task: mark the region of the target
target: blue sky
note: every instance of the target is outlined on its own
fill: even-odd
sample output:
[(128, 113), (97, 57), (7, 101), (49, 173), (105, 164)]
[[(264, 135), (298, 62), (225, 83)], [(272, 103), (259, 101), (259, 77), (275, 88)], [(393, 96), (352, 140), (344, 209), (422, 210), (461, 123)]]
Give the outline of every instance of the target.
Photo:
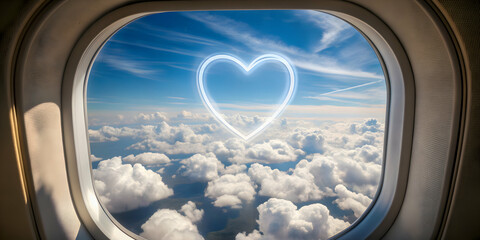
[[(166, 214), (199, 227), (198, 231), (209, 239), (222, 239), (269, 226), (280, 226), (269, 222), (289, 223), (278, 215), (270, 220), (267, 212), (256, 208), (261, 205), (266, 209), (286, 206), (320, 208), (319, 202), (331, 211), (319, 219), (336, 219), (329, 223), (306, 218), (316, 229), (306, 234), (304, 239), (316, 239), (329, 237), (348, 226), (366, 209), (375, 194), (381, 174), (386, 104), (386, 86), (381, 65), (372, 47), (357, 30), (342, 20), (321, 12), (306, 10), (269, 10), (265, 11), (221, 11), (157, 13), (135, 20), (118, 31), (105, 43), (92, 64), (87, 87), (87, 105), (91, 155), (97, 194), (108, 199), (109, 209), (124, 226), (138, 234), (144, 233), (143, 224), (154, 223), (155, 213)], [(219, 54), (233, 56), (247, 65), (264, 54), (275, 54), (286, 59), (294, 70), (297, 84), (295, 93), (282, 115), (255, 138), (245, 142), (216, 123), (204, 105), (197, 89), (197, 70), (206, 59)], [(281, 63), (269, 60), (255, 66), (247, 73), (232, 61), (220, 60), (210, 64), (204, 74), (206, 90), (216, 107), (235, 128), (247, 133), (261, 124), (283, 100), (289, 86), (288, 69)], [(192, 200), (205, 214), (201, 220), (192, 220), (179, 215)], [(169, 220), (170, 224), (161, 222), (152, 230), (181, 226)], [(286, 201), (273, 200), (267, 207), (264, 203), (278, 197)], [(272, 235), (269, 239), (286, 239), (286, 237)], [(298, 229), (291, 229), (284, 233), (298, 233)], [(280, 230), (263, 234), (281, 234)]]
[[(382, 68), (372, 48), (360, 33), (346, 22), (330, 15), (321, 12), (300, 10), (274, 10), (270, 11), (226, 11), (163, 13), (146, 16), (132, 22), (117, 32), (103, 47), (94, 62), (89, 79), (87, 91), (89, 116), (95, 116), (142, 111), (147, 112), (162, 111), (167, 112), (173, 109), (204, 110), (195, 85), (196, 70), (203, 60), (215, 54), (227, 54), (235, 56), (247, 64), (262, 54), (274, 53), (288, 58), (296, 70), (298, 82), (297, 91), (285, 114), (311, 111), (334, 117), (352, 117), (351, 114), (339, 114), (339, 112), (368, 112), (378, 118), (383, 118), (385, 102), (385, 86)], [(219, 63), (209, 71), (207, 84), (212, 97), (218, 103), (233, 104), (241, 106), (273, 105), (281, 99), (285, 88), (285, 72), (278, 68), (274, 63), (257, 69), (247, 77), (242, 71), (228, 63)]]

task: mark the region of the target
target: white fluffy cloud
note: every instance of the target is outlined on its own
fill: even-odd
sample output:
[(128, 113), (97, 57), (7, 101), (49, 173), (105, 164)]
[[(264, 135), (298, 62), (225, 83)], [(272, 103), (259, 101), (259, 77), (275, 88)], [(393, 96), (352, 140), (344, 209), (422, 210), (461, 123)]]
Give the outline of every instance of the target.
[(379, 122), (375, 119), (369, 119), (359, 123), (339, 122), (325, 127), (325, 133), (324, 135), (327, 145), (332, 148), (343, 149), (349, 149), (349, 150), (368, 145), (377, 147), (381, 149), (383, 147), (384, 139), (384, 125)]
[[(148, 142), (160, 142), (169, 145), (173, 145), (177, 143), (202, 143), (210, 139), (210, 136), (206, 134), (196, 134), (194, 127), (183, 124), (176, 126), (172, 126), (165, 122), (161, 122), (156, 125), (142, 125), (136, 128), (104, 126), (97, 130), (89, 129), (90, 142), (94, 142), (117, 141), (121, 138), (128, 137), (138, 139), (143, 139), (145, 140), (131, 146), (132, 149), (142, 149), (153, 148), (156, 146), (148, 146)], [(155, 149), (151, 149), (152, 151), (156, 151)]]
[(139, 134), (145, 139), (128, 147), (127, 149), (144, 150), (163, 152), (169, 154), (180, 154), (201, 153), (205, 152), (206, 146), (203, 144), (211, 138), (208, 134), (197, 134), (192, 127), (184, 124), (181, 124), (177, 126), (172, 126), (165, 122), (163, 122), (155, 126), (142, 126), (142, 134)]
[[(295, 149), (288, 144), (284, 141), (278, 140), (271, 140), (260, 144), (256, 144), (248, 148), (245, 155), (246, 159), (251, 160), (252, 162), (275, 163), (295, 161), (299, 155), (303, 155), (305, 153), (301, 150)], [(231, 159), (236, 162), (242, 162), (236, 156)]]
[[(300, 123), (296, 120), (289, 120), (289, 123), (277, 121), (258, 138), (250, 142), (226, 135), (226, 131), (216, 123), (202, 123), (206, 118), (198, 113), (182, 112), (175, 118), (170, 118), (173, 122), (162, 122), (156, 125), (145, 125), (134, 128), (123, 127), (117, 128), (106, 126), (89, 132), (91, 141), (113, 141), (126, 137), (140, 140), (136, 143), (131, 145), (128, 149), (160, 152), (166, 154), (196, 154), (191, 157), (180, 161), (182, 168), (179, 173), (192, 179), (209, 182), (204, 196), (214, 199), (214, 206), (239, 208), (245, 203), (254, 199), (255, 194), (288, 200), (294, 202), (301, 202), (317, 200), (327, 196), (335, 196), (339, 198), (334, 201), (341, 209), (353, 211), (355, 216), (360, 216), (370, 203), (377, 190), (382, 168), (382, 152), (384, 141), (384, 125), (375, 119), (369, 119), (362, 122), (346, 122), (326, 123), (321, 126), (311, 123)], [(124, 160), (133, 163), (137, 162), (147, 165), (152, 165), (156, 162), (167, 163), (167, 158), (153, 160), (144, 155), (128, 155)], [(275, 163), (294, 162), (300, 160), (295, 167), (287, 172), (276, 170), (264, 165)], [(239, 116), (229, 120), (235, 120), (240, 124), (247, 126), (258, 123), (261, 119)], [(226, 167), (221, 163), (228, 161), (233, 164)], [(261, 235), (253, 232), (244, 237)], [(246, 163), (254, 163), (247, 169)]]
[(224, 141), (215, 141), (208, 144), (208, 151), (215, 153), (218, 158), (222, 158), (223, 159), (228, 160), (235, 156), (240, 155), (245, 155), (243, 154), (245, 151), (246, 147), (246, 143), (242, 140), (238, 138), (231, 138)]
[(205, 114), (191, 113), (193, 112), (183, 110), (177, 115), (175, 120), (180, 121), (180, 120), (195, 121), (206, 121), (211, 120), (211, 118), (209, 114)]
[[(261, 117), (257, 115), (251, 116), (249, 116), (241, 114), (235, 113), (237, 114), (231, 114), (227, 115), (223, 114), (223, 118), (230, 124), (237, 129), (242, 132), (247, 133), (251, 131), (257, 127), (265, 121), (266, 119), (265, 117)], [(230, 107), (235, 107), (234, 105), (224, 104)]]
[(182, 206), (180, 212), (181, 212), (193, 223), (199, 222), (202, 218), (204, 214), (204, 210), (200, 210), (196, 208), (196, 204), (194, 202), (190, 201), (189, 201), (184, 205)]
[(340, 122), (328, 125), (319, 130), (311, 130), (303, 128), (298, 128), (294, 130), (294, 134), (290, 135), (289, 142), (293, 147), (300, 147), (308, 153), (312, 153), (304, 144), (307, 137), (322, 139), (322, 143), (323, 154), (317, 153), (308, 155), (305, 160), (302, 160), (297, 163), (292, 175), (296, 175), (305, 179), (312, 179), (315, 184), (324, 195), (335, 196), (336, 194), (334, 190), (338, 184), (342, 184), (355, 192), (364, 194), (372, 198), (376, 192), (380, 178), (382, 166), (381, 167), (383, 143), (383, 130), (384, 126), (374, 119), (370, 119), (360, 123), (352, 123)]
[(94, 156), (96, 155), (91, 154), (90, 157), (91, 162), (95, 162), (100, 161), (103, 159), (99, 157)]
[(157, 127), (157, 133), (154, 137), (158, 140), (162, 140), (171, 144), (178, 142), (199, 143), (203, 142), (209, 139), (209, 135), (200, 134), (196, 134), (194, 130), (190, 126), (183, 124), (178, 125), (180, 126), (171, 126), (165, 122), (161, 122)]
[(319, 188), (314, 183), (313, 174), (301, 176), (296, 174), (291, 174), (275, 169), (255, 163), (249, 168), (248, 173), (252, 180), (256, 182), (260, 186), (259, 195), (272, 197), (285, 199), (297, 202), (315, 200), (321, 199), (323, 195)]
[(191, 178), (195, 180), (204, 181), (208, 181), (213, 179), (218, 178), (218, 172), (223, 169), (223, 165), (216, 157), (213, 153), (208, 153), (206, 154), (196, 154), (188, 158), (181, 161), (182, 166), (181, 168), (185, 170), (182, 174)]
[(236, 240), (279, 240), (302, 239), (326, 239), (330, 237), (349, 226), (349, 223), (331, 216), (327, 207), (321, 204), (313, 204), (302, 207), (299, 209), (290, 201), (281, 199), (271, 198), (266, 202), (258, 206), (259, 217), (258, 221), (259, 225), (259, 231), (256, 230), (250, 234), (240, 233), (236, 236)]
[(316, 130), (310, 131), (303, 129), (299, 129), (297, 128), (293, 134), (289, 137), (288, 141), (292, 146), (296, 148), (301, 149), (307, 153), (324, 153), (325, 149), (324, 143), (325, 141), (321, 131)]
[(161, 176), (151, 170), (148, 170), (140, 164), (130, 165), (132, 164), (123, 164), (120, 157), (113, 158), (99, 162), (97, 169), (93, 169), (94, 184), (101, 201), (106, 206), (109, 211), (114, 213), (126, 211), (140, 207), (146, 206), (153, 202), (167, 197), (173, 195), (173, 190), (163, 183)]
[(176, 142), (172, 144), (165, 141), (161, 141), (153, 139), (146, 139), (129, 146), (127, 149), (155, 151), (159, 152), (163, 152), (167, 154), (185, 154), (204, 153), (206, 148), (204, 144), (200, 143)]
[(120, 137), (132, 137), (136, 135), (138, 131), (135, 129), (130, 128), (126, 127), (121, 128), (117, 128), (109, 126), (104, 126), (97, 130), (95, 130), (89, 129), (88, 132), (90, 141), (93, 142), (117, 141), (118, 141)]
[(168, 119), (167, 115), (164, 113), (160, 112), (156, 112), (154, 113), (146, 114), (144, 113), (140, 113), (136, 116), (135, 117), (136, 122), (152, 122), (156, 121), (158, 122), (167, 121)]
[(121, 138), (133, 138), (138, 139), (155, 137), (157, 134), (159, 128), (160, 130), (160, 126), (148, 125), (142, 125), (136, 128), (124, 127), (120, 127), (104, 126), (96, 130), (90, 129), (88, 130), (90, 142), (98, 142), (117, 141)]
[(221, 170), (221, 173), (224, 174), (233, 174), (242, 173), (246, 172), (247, 166), (245, 165), (240, 165), (234, 164), (229, 166), (228, 166)]
[(339, 184), (344, 185), (355, 192), (365, 195), (372, 198), (376, 192), (381, 174), (381, 160), (380, 149), (374, 146), (366, 145), (352, 150), (340, 149), (334, 151), (330, 151), (325, 154), (314, 154), (305, 159), (298, 162), (294, 169), (289, 173), (258, 164), (252, 164), (247, 172), (251, 178), (259, 187), (259, 195), (285, 199), (296, 202), (301, 202), (321, 199), (325, 196), (334, 196), (338, 195), (334, 188)]
[(124, 163), (125, 162), (132, 163), (139, 163), (146, 166), (146, 165), (151, 166), (156, 166), (164, 164), (167, 164), (171, 162), (170, 158), (164, 154), (159, 153), (145, 152), (146, 153), (142, 153), (135, 156), (135, 155), (131, 154), (123, 158)]
[(351, 126), (351, 130), (355, 132), (359, 132), (363, 133), (368, 132), (379, 132), (383, 131), (384, 127), (384, 125), (379, 122), (375, 119), (367, 119), (369, 120), (365, 120), (363, 123), (356, 125), (358, 124), (352, 124)]
[(319, 187), (322, 192), (329, 193), (333, 193), (334, 189), (337, 184), (342, 184), (352, 189), (357, 192), (373, 197), (377, 189), (381, 174), (381, 165), (371, 162), (364, 162), (354, 158), (348, 154), (352, 152), (355, 153), (355, 149), (350, 151), (342, 151), (332, 154), (333, 156), (314, 155), (310, 161), (302, 160), (298, 163), (294, 171), (297, 174), (309, 174), (313, 175), (313, 182)]
[(239, 173), (234, 175), (232, 174), (226, 174), (208, 183), (208, 185), (205, 191), (205, 196), (214, 199), (214, 206), (221, 207), (225, 207), (240, 208), (242, 203), (249, 202), (253, 200), (256, 193), (254, 184), (253, 183), (248, 175), (244, 173)]
[(233, 163), (241, 164), (253, 162), (270, 163), (278, 163), (295, 161), (299, 156), (305, 154), (302, 150), (294, 148), (284, 141), (275, 139), (273, 140), (268, 140), (262, 143), (252, 144), (247, 143), (237, 138), (231, 138), (224, 142), (217, 141), (210, 144), (209, 143), (208, 150), (215, 153), (218, 156), (226, 159)]
[(354, 213), (355, 217), (360, 217), (370, 204), (372, 200), (368, 197), (360, 193), (356, 193), (348, 190), (345, 186), (344, 186), (340, 184), (335, 187), (335, 191), (337, 194), (338, 198), (334, 201), (341, 209), (346, 210), (351, 209)]
[(204, 239), (199, 233), (197, 228), (194, 223), (200, 221), (205, 211), (196, 209), (196, 204), (190, 201), (179, 210), (186, 215), (183, 215), (175, 210), (167, 209), (161, 209), (154, 213), (141, 227), (143, 231), (140, 235), (151, 240), (185, 240), (183, 239), (199, 240)]
[(260, 240), (264, 237), (259, 231), (255, 229), (250, 233), (247, 234), (246, 232), (238, 233), (236, 236), (235, 240)]

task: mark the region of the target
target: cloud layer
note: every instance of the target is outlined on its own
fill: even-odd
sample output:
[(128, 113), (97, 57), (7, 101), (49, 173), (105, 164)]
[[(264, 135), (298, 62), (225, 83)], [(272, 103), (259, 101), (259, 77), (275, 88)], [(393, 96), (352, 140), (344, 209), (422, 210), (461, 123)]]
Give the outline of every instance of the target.
[(123, 161), (130, 163), (139, 163), (145, 166), (158, 166), (163, 164), (167, 164), (171, 162), (169, 157), (164, 154), (158, 153), (147, 152), (136, 155), (131, 154), (123, 158)]
[(194, 224), (202, 219), (204, 212), (205, 211), (197, 209), (195, 203), (190, 201), (182, 207), (179, 214), (179, 211), (168, 209), (161, 209), (155, 212), (141, 227), (143, 231), (140, 235), (148, 239), (155, 240), (183, 240), (187, 239), (196, 240), (202, 240), (204, 239), (199, 233), (196, 225)]
[(161, 176), (151, 170), (148, 170), (140, 164), (123, 164), (120, 157), (116, 157), (99, 162), (98, 168), (93, 169), (94, 185), (101, 201), (107, 208), (110, 212), (114, 213), (126, 211), (141, 207), (147, 206), (151, 203), (158, 200), (166, 198), (173, 195), (173, 190), (163, 183)]
[(221, 207), (225, 207), (240, 208), (243, 203), (249, 202), (253, 200), (256, 193), (254, 185), (250, 178), (247, 174), (243, 173), (234, 174), (226, 174), (208, 183), (207, 189), (205, 191), (205, 196), (214, 199), (214, 206)]
[(224, 168), (222, 163), (217, 160), (216, 156), (212, 153), (206, 154), (196, 154), (179, 162), (182, 164), (182, 169), (184, 169), (183, 175), (195, 180), (202, 181), (206, 181), (218, 178), (218, 171)]
[[(259, 228), (253, 232), (237, 234), (237, 239), (322, 239), (327, 238), (347, 227), (350, 223), (332, 217), (323, 204), (310, 204), (297, 209), (297, 204), (317, 201), (326, 197), (334, 197), (333, 203), (346, 212), (345, 219), (351, 220), (359, 217), (369, 206), (377, 190), (382, 168), (383, 131), (384, 125), (375, 119), (353, 122), (337, 122), (320, 126), (300, 120), (277, 121), (263, 133), (261, 138), (248, 142), (230, 136), (222, 128), (199, 115), (183, 113), (176, 116), (192, 122), (187, 124), (163, 121), (156, 125), (143, 125), (136, 127), (104, 127), (91, 131), (91, 137), (99, 141), (116, 141), (127, 137), (136, 141), (126, 149), (147, 152), (128, 155), (123, 160), (119, 157), (101, 161), (94, 171), (96, 187), (105, 205), (113, 212), (120, 212), (148, 205), (152, 202), (172, 195), (173, 191), (164, 184), (159, 173), (165, 174), (165, 167), (175, 163), (179, 167), (175, 173), (183, 176), (193, 182), (207, 182), (204, 195), (216, 207), (227, 209), (240, 209), (255, 199), (257, 195), (271, 198), (257, 207)], [(167, 236), (171, 239), (188, 237), (194, 239), (201, 237), (194, 223), (201, 221), (203, 212), (190, 203), (177, 210), (162, 209), (156, 212), (142, 228), (144, 232), (142, 236)], [(275, 164), (292, 163), (290, 170), (278, 169)], [(156, 172), (146, 170), (143, 166), (161, 168)], [(173, 230), (161, 228), (157, 224), (164, 224)], [(178, 229), (168, 224), (178, 222)], [(244, 122), (250, 122), (246, 116)]]
[(321, 204), (313, 204), (302, 207), (299, 210), (291, 201), (280, 199), (272, 198), (257, 207), (259, 214), (258, 225), (259, 223), (259, 231), (256, 230), (249, 234), (244, 233), (240, 233), (236, 236), (236, 240), (281, 240), (304, 239), (326, 239), (334, 235), (349, 226), (350, 224), (344, 221), (331, 216), (327, 207)]

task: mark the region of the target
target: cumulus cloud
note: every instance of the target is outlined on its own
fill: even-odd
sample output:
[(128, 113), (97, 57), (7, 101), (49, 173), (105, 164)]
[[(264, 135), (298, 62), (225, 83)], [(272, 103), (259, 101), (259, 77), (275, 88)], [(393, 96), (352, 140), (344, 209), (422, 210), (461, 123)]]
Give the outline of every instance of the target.
[(139, 163), (145, 166), (158, 166), (163, 164), (167, 164), (171, 162), (170, 158), (164, 154), (160, 153), (144, 152), (146, 153), (142, 153), (135, 156), (135, 155), (131, 154), (123, 158), (124, 163), (125, 162), (132, 163)]
[(234, 174), (226, 174), (221, 176), (221, 177), (209, 182), (207, 187), (205, 191), (205, 196), (215, 200), (214, 202), (214, 206), (219, 207), (225, 207), (240, 208), (243, 203), (249, 202), (253, 200), (256, 193), (254, 184), (248, 175), (244, 173)]
[(196, 204), (194, 202), (190, 201), (189, 201), (184, 205), (182, 206), (180, 212), (181, 212), (193, 223), (199, 222), (202, 218), (204, 214), (204, 210), (200, 210), (196, 208)]
[(127, 127), (117, 128), (110, 126), (104, 126), (97, 130), (90, 129), (88, 130), (89, 138), (91, 142), (99, 142), (114, 141), (118, 141), (120, 137), (135, 137), (138, 132), (138, 130)]
[(200, 143), (205, 141), (209, 139), (209, 135), (200, 134), (196, 134), (194, 130), (190, 127), (188, 125), (182, 124), (178, 126), (171, 126), (165, 122), (158, 124), (157, 131), (157, 135), (154, 135), (156, 139), (165, 141), (172, 144), (177, 142)]
[(259, 195), (272, 197), (285, 199), (297, 202), (304, 201), (317, 200), (322, 198), (323, 194), (314, 182), (314, 176), (310, 174), (299, 175), (295, 173), (291, 174), (275, 169), (272, 170), (270, 167), (255, 163), (251, 165), (248, 171), (248, 176), (259, 185), (260, 189), (258, 193)]
[(324, 134), (326, 144), (332, 148), (347, 149), (353, 149), (367, 145), (374, 146), (378, 148), (383, 148), (384, 138), (384, 125), (379, 122), (375, 119), (368, 119), (361, 123), (357, 123), (339, 122), (326, 127), (324, 131), (327, 131), (328, 134)]
[(326, 239), (334, 235), (349, 226), (349, 223), (331, 216), (327, 207), (318, 203), (305, 206), (298, 209), (291, 201), (280, 199), (272, 198), (257, 207), (259, 214), (258, 225), (259, 223), (259, 231), (256, 230), (249, 234), (244, 233), (240, 233), (236, 236), (236, 240), (256, 240), (263, 239), (267, 240), (314, 239)]
[(242, 173), (246, 172), (247, 166), (245, 165), (240, 165), (234, 164), (229, 166), (228, 166), (221, 170), (221, 173), (224, 174), (233, 174)]
[(91, 154), (90, 157), (91, 162), (95, 162), (100, 161), (103, 159), (99, 157), (94, 156), (96, 155)]
[(366, 163), (374, 163), (378, 165), (381, 165), (382, 157), (382, 151), (381, 147), (374, 146), (370, 145), (365, 145), (356, 149), (355, 149), (353, 157), (354, 158)]
[(253, 144), (247, 143), (237, 138), (232, 138), (222, 142), (218, 141), (214, 142), (208, 146), (208, 150), (215, 153), (218, 156), (226, 159), (233, 163), (241, 164), (253, 162), (270, 163), (277, 163), (288, 162), (297, 160), (298, 156), (306, 154), (302, 150), (294, 148), (284, 141), (275, 139), (273, 140), (268, 140), (262, 143)]
[[(369, 119), (359, 123), (339, 122), (327, 125), (319, 130), (304, 128), (297, 128), (293, 130), (294, 133), (289, 136), (288, 141), (292, 146), (300, 148), (310, 154), (305, 159), (298, 162), (292, 174), (308, 180), (312, 180), (324, 195), (331, 196), (335, 196), (335, 187), (340, 183), (355, 192), (363, 194), (371, 198), (373, 197), (377, 189), (381, 174), (382, 148), (383, 150), (383, 124), (374, 119)], [(318, 147), (315, 151), (311, 151), (304, 146), (311, 146), (315, 143), (321, 143), (321, 151)], [(311, 141), (307, 141), (309, 136)], [(319, 141), (312, 139), (322, 139)]]
[(242, 140), (238, 138), (231, 138), (224, 141), (215, 141), (208, 144), (208, 151), (215, 153), (217, 157), (227, 160), (228, 159), (229, 161), (232, 157), (236, 156), (241, 155), (245, 152), (246, 147), (246, 143)]
[(114, 213), (126, 211), (140, 207), (148, 206), (152, 202), (169, 197), (173, 194), (173, 190), (163, 183), (161, 176), (151, 170), (148, 170), (140, 164), (123, 164), (120, 157), (113, 158), (99, 162), (97, 169), (93, 169), (93, 175), (95, 187), (99, 195), (100, 199), (110, 212)]
[[(321, 199), (325, 196), (335, 196), (338, 194), (334, 189), (339, 183), (356, 192), (372, 198), (376, 192), (381, 174), (381, 148), (369, 144), (358, 147), (353, 147), (350, 149), (331, 147), (322, 154), (313, 154), (298, 162), (294, 169), (289, 173), (258, 164), (252, 164), (247, 172), (251, 178), (259, 187), (259, 195), (285, 199), (296, 202), (301, 202)], [(302, 136), (309, 136), (310, 132)]]
[(218, 124), (214, 123), (205, 123), (207, 124), (195, 125), (191, 126), (191, 127), (195, 132), (197, 134), (212, 134), (216, 132), (220, 129), (220, 126)]
[(142, 126), (142, 132), (144, 140), (131, 145), (126, 149), (145, 150), (168, 153), (169, 154), (177, 154), (200, 153), (205, 152), (205, 147), (203, 143), (207, 141), (211, 138), (208, 134), (197, 134), (190, 126), (183, 124), (176, 126), (172, 126), (165, 122), (163, 122), (155, 126)]
[(139, 113), (136, 117), (135, 115), (135, 121), (138, 122), (150, 122), (159, 121), (157, 122), (167, 121), (168, 119), (167, 115), (164, 113), (160, 112), (157, 112), (148, 114), (143, 113)]
[(127, 150), (142, 150), (146, 151), (147, 150), (152, 151), (163, 152), (167, 154), (182, 154), (205, 153), (205, 145), (201, 143), (177, 142), (171, 144), (167, 142), (153, 139), (146, 139), (141, 141), (131, 145), (131, 146), (127, 147)]
[[(295, 149), (289, 145), (285, 141), (277, 140), (271, 140), (264, 143), (252, 145), (246, 152), (245, 156), (249, 159), (253, 160), (258, 160), (258, 162), (275, 163), (284, 162), (295, 161), (299, 155), (303, 155), (305, 153), (301, 150)], [(241, 162), (240, 160), (236, 160), (236, 162)], [(235, 162), (235, 156), (233, 159)]]
[(247, 234), (246, 232), (238, 233), (236, 236), (235, 240), (260, 240), (264, 237), (263, 236), (259, 231), (255, 229), (250, 233)]
[(294, 133), (289, 137), (288, 142), (294, 147), (301, 149), (307, 153), (324, 153), (325, 149), (324, 143), (325, 141), (321, 131), (315, 130), (311, 131), (307, 131), (300, 129), (296, 129)]
[[(190, 125), (181, 124), (174, 126), (170, 125), (166, 122), (162, 122), (156, 125), (142, 125), (136, 128), (104, 126), (97, 130), (89, 129), (89, 133), (90, 141), (93, 142), (118, 141), (120, 138), (129, 137), (137, 139), (153, 140), (158, 142), (162, 142), (171, 145), (177, 143), (201, 143), (210, 139), (210, 136), (206, 134), (196, 134), (194, 129)], [(136, 149), (140, 149), (142, 146), (144, 150), (149, 146), (145, 146), (141, 141)], [(149, 143), (146, 140), (145, 143)]]
[[(381, 174), (384, 138), (384, 125), (376, 119), (367, 119), (362, 122), (344, 122), (326, 123), (320, 126), (310, 123), (301, 123), (295, 119), (286, 124), (275, 122), (275, 129), (268, 129), (256, 140), (249, 143), (226, 134), (218, 124), (197, 124), (201, 116), (190, 112), (181, 112), (176, 119), (191, 119), (183, 124), (162, 122), (156, 125), (143, 125), (136, 128), (117, 128), (106, 126), (97, 130), (92, 130), (91, 137), (101, 141), (106, 141), (126, 137), (141, 139), (136, 143), (131, 145), (128, 149), (160, 152), (166, 154), (195, 154), (181, 161), (181, 168), (178, 173), (197, 181), (209, 181), (204, 196), (214, 199), (214, 206), (239, 208), (245, 203), (251, 201), (257, 193), (262, 196), (267, 196), (297, 202), (302, 202), (318, 200), (326, 196), (338, 196), (336, 203), (343, 210), (352, 210), (357, 217), (368, 207), (377, 189)], [(141, 163), (145, 165), (166, 164), (168, 157), (151, 159), (144, 154), (126, 156), (123, 161), (133, 163)], [(294, 162), (298, 161), (295, 167), (287, 171), (276, 170), (266, 165), (274, 163)], [(246, 124), (254, 124), (255, 120), (239, 117), (237, 120)], [(248, 168), (246, 163), (253, 163)], [(277, 131), (279, 126), (283, 131)]]
[(223, 164), (216, 158), (215, 154), (211, 153), (205, 154), (196, 154), (179, 162), (183, 164), (181, 168), (185, 170), (182, 174), (191, 178), (195, 180), (204, 181), (208, 181), (213, 179), (218, 178), (218, 171), (221, 171), (223, 168)]
[(94, 130), (90, 129), (88, 130), (89, 138), (90, 142), (97, 142), (114, 141), (118, 141), (119, 139), (119, 138), (112, 136), (106, 136), (103, 134), (102, 134), (101, 130)]
[[(254, 129), (265, 121), (266, 119), (265, 117), (261, 117), (257, 115), (251, 116), (235, 113), (237, 114), (232, 114), (228, 115), (222, 114), (222, 117), (230, 124), (237, 129), (245, 133), (252, 131)], [(241, 106), (230, 104), (221, 104), (221, 107), (222, 106), (235, 109), (237, 107), (247, 107), (245, 108), (250, 109), (252, 108), (251, 104), (250, 106)]]
[(205, 211), (196, 209), (196, 204), (190, 201), (179, 210), (186, 215), (183, 215), (175, 210), (167, 209), (161, 209), (154, 213), (141, 227), (143, 231), (140, 235), (148, 239), (154, 240), (182, 240), (186, 239), (199, 240), (204, 239), (199, 233), (197, 227), (194, 223), (200, 221)]
[(370, 204), (372, 200), (368, 197), (360, 193), (356, 193), (349, 190), (343, 185), (340, 184), (335, 187), (335, 191), (337, 194), (338, 198), (334, 201), (341, 209), (346, 210), (351, 210), (354, 212), (354, 216), (358, 218), (362, 215)]
[(383, 130), (383, 124), (382, 124), (375, 119), (369, 119), (367, 120), (366, 120), (361, 124), (360, 125), (354, 124), (351, 125), (351, 131), (353, 131), (353, 133), (359, 132), (363, 133), (368, 132), (378, 132)]
[(332, 192), (337, 184), (342, 184), (352, 189), (357, 192), (373, 197), (377, 189), (381, 174), (381, 165), (375, 163), (359, 161), (358, 159), (352, 158), (351, 154), (356, 152), (355, 150), (333, 153), (332, 156), (313, 155), (311, 161), (301, 160), (297, 165), (294, 172), (314, 175), (313, 181), (324, 193)]
[(183, 110), (178, 114), (177, 115), (175, 120), (179, 121), (181, 120), (200, 121), (206, 121), (211, 120), (211, 117), (209, 115), (205, 114), (191, 113), (193, 112)]
[(373, 197), (376, 192), (380, 178), (382, 169), (381, 165), (373, 162), (365, 162), (359, 161), (344, 154), (340, 153), (333, 156), (337, 163), (335, 171), (337, 171), (340, 176), (343, 183), (354, 191)]

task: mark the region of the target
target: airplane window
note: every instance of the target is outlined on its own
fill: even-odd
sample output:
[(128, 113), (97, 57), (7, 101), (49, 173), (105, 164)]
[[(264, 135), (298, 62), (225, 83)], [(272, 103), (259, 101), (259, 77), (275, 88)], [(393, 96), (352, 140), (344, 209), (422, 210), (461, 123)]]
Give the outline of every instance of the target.
[(374, 198), (380, 183), (382, 172), (387, 90), (382, 66), (373, 48), (360, 32), (343, 20), (322, 12), (307, 10), (258, 10), (254, 11), (202, 11), (157, 13), (142, 17), (121, 28), (100, 49), (89, 70), (86, 94), (90, 156), (95, 191), (102, 205), (118, 223), (130, 231), (148, 239), (325, 239), (337, 234), (355, 222), (366, 210)]

